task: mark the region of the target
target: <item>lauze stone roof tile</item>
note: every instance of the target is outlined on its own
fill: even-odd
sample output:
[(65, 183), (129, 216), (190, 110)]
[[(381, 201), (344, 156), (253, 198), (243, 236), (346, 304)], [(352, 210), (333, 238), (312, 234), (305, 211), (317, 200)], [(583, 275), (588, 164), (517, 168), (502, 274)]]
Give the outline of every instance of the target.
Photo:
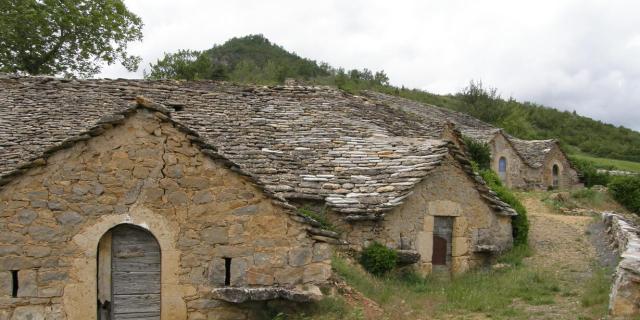
[[(444, 108), (418, 102), (403, 98), (371, 91), (367, 91), (364, 95), (374, 101), (386, 104), (397, 109), (409, 112), (427, 121), (437, 122), (442, 123), (447, 121), (453, 123), (465, 135), (485, 143), (489, 143), (502, 130), (469, 115)], [(547, 154), (557, 142), (556, 140), (525, 140), (519, 139), (504, 133), (505, 136), (526, 164), (534, 168), (541, 167)], [(442, 132), (436, 132), (435, 137), (440, 136)]]
[(251, 177), (270, 194), (278, 199), (322, 199), (334, 210), (345, 214), (345, 219), (355, 221), (381, 218), (385, 212), (401, 204), (411, 193), (412, 188), (442, 162), (447, 155), (452, 155), (475, 181), (484, 198), (499, 214), (514, 215), (514, 210), (497, 198), (472, 171), (465, 156), (449, 142), (438, 139), (437, 134), (445, 125), (443, 121), (417, 118), (411, 113), (328, 87), (281, 86), (267, 87), (234, 85), (207, 81), (188, 82), (165, 80), (73, 80), (49, 78), (2, 76), (0, 83), (0, 186), (31, 166), (45, 163), (48, 154), (100, 133), (100, 124), (121, 122), (128, 112), (140, 106), (158, 110), (189, 135), (192, 142), (200, 146), (204, 153), (227, 162), (237, 171)]

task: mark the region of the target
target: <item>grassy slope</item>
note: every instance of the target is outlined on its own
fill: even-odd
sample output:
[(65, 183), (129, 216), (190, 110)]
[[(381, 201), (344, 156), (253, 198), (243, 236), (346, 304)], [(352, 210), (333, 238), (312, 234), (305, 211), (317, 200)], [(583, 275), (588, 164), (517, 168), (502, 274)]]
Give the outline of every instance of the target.
[(640, 163), (636, 162), (621, 160), (605, 158), (601, 158), (588, 155), (580, 153), (576, 153), (571, 155), (578, 159), (586, 160), (592, 162), (599, 168), (607, 168), (605, 169), (614, 168), (619, 170), (635, 172), (640, 172)]

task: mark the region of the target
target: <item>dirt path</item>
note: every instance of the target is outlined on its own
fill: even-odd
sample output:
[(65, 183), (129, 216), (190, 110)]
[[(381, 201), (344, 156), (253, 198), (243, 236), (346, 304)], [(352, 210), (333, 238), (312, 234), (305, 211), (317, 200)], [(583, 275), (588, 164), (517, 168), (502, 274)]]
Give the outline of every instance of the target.
[(557, 214), (543, 203), (539, 194), (523, 194), (521, 198), (529, 213), (530, 229), (530, 244), (534, 250), (534, 255), (526, 260), (528, 264), (557, 277), (559, 281), (559, 291), (554, 304), (525, 307), (530, 313), (530, 319), (594, 319), (593, 315), (582, 307), (580, 300), (585, 281), (592, 277), (597, 259), (596, 248), (589, 239), (589, 227), (594, 223), (594, 218), (590, 216), (574, 216)]

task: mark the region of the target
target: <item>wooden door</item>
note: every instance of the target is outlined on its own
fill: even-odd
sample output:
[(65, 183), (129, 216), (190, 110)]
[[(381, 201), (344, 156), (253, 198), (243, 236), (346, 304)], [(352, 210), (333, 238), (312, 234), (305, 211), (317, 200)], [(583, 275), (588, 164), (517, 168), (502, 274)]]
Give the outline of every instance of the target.
[(447, 256), (447, 240), (444, 238), (434, 234), (433, 238), (433, 242), (432, 265), (445, 265), (447, 264), (446, 260)]
[(128, 225), (115, 227), (112, 231), (112, 268), (111, 272), (112, 286), (112, 307), (111, 318), (115, 320), (124, 319), (142, 319), (147, 320), (160, 319), (160, 273), (161, 269), (160, 258), (160, 248), (155, 238), (147, 231), (137, 227)]

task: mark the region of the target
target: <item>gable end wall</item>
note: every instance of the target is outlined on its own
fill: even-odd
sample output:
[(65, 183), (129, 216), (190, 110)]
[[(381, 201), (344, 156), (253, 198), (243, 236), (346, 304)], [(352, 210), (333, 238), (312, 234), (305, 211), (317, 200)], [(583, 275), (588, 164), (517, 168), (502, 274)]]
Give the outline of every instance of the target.
[(292, 286), (324, 282), (330, 275), (330, 247), (324, 243), (316, 243), (309, 238), (303, 225), (290, 219), (288, 215), (251, 182), (210, 159), (190, 144), (186, 136), (167, 122), (162, 122), (149, 111), (140, 109), (121, 124), (98, 136), (58, 152), (48, 159), (47, 165), (32, 169), (0, 189), (0, 284), (3, 289), (10, 287), (10, 270), (19, 270), (21, 289), (18, 298), (12, 298), (7, 290), (0, 291), (0, 318), (28, 313), (53, 319), (96, 319), (96, 260), (98, 241), (105, 232), (122, 223), (137, 225), (151, 232), (160, 243), (162, 262), (162, 319), (208, 318), (221, 314), (244, 316), (250, 311), (213, 299), (210, 294), (212, 288), (224, 285), (224, 257), (232, 257), (231, 286)]

